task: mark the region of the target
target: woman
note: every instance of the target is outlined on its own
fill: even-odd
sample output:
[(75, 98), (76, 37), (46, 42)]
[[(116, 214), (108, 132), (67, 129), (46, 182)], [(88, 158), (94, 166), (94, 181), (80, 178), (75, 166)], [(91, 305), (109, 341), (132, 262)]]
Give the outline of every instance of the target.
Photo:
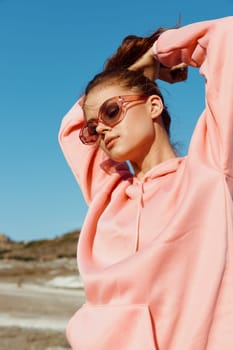
[[(83, 226), (78, 248), (78, 261), (85, 288), (87, 302), (73, 317), (68, 325), (67, 334), (72, 349), (85, 350), (145, 350), (233, 350), (233, 210), (232, 206), (233, 184), (233, 78), (232, 70), (233, 50), (233, 16), (222, 19), (202, 22), (166, 31), (159, 36), (148, 50), (139, 42), (140, 56), (137, 55), (137, 45), (130, 48), (128, 57), (135, 53), (134, 59), (125, 65), (117, 63), (123, 48), (107, 63), (106, 71), (94, 78), (87, 87), (84, 97), (79, 100), (64, 119), (60, 131), (61, 147), (89, 205), (89, 210)], [(170, 118), (154, 79), (160, 78), (172, 82), (186, 78), (186, 69), (172, 80), (173, 69), (166, 69), (180, 64), (199, 68), (205, 79), (206, 106), (195, 128), (186, 157), (177, 157), (169, 141), (169, 130)], [(131, 162), (131, 172), (127, 161)]]

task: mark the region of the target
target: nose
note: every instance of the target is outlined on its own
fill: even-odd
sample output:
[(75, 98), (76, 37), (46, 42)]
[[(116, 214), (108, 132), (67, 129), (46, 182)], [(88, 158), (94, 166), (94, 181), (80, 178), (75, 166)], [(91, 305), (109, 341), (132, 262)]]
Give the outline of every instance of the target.
[(111, 127), (107, 125), (102, 123), (103, 122), (99, 122), (96, 128), (97, 133), (100, 135), (102, 134), (102, 135), (106, 133), (104, 132), (111, 130)]

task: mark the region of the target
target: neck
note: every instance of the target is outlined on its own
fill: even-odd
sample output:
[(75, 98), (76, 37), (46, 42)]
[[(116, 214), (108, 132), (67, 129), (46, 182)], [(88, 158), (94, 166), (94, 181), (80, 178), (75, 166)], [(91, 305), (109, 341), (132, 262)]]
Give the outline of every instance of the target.
[(135, 162), (131, 161), (132, 167), (133, 167), (135, 176), (140, 179), (144, 177), (147, 172), (154, 167), (159, 164), (170, 159), (175, 158), (177, 157), (175, 152), (170, 143), (167, 135), (164, 135), (164, 137), (160, 138), (159, 142), (156, 142), (156, 144), (153, 144), (151, 148), (145, 157), (140, 161)]

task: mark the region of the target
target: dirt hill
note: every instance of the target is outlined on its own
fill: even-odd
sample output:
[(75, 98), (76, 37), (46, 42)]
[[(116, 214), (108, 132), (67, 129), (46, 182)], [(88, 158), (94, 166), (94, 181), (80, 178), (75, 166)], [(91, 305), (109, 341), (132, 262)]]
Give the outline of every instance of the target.
[(12, 241), (6, 236), (0, 233), (0, 259), (10, 259), (26, 261), (49, 261), (60, 258), (73, 258), (76, 256), (76, 252), (77, 244), (80, 232), (81, 231), (77, 230), (52, 239), (37, 240), (26, 242), (16, 242)]

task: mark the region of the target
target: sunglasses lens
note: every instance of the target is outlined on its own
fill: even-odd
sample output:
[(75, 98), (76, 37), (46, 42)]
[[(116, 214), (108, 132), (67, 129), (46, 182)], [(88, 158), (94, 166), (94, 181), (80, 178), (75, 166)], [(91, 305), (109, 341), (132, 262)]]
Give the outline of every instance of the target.
[(80, 130), (80, 137), (81, 141), (85, 144), (93, 144), (97, 141), (98, 137), (98, 132), (97, 134), (96, 128), (98, 124), (97, 122), (88, 122), (87, 125)]
[(103, 122), (111, 126), (117, 124), (121, 116), (121, 107), (117, 101), (106, 101), (102, 106), (100, 112), (100, 116)]

